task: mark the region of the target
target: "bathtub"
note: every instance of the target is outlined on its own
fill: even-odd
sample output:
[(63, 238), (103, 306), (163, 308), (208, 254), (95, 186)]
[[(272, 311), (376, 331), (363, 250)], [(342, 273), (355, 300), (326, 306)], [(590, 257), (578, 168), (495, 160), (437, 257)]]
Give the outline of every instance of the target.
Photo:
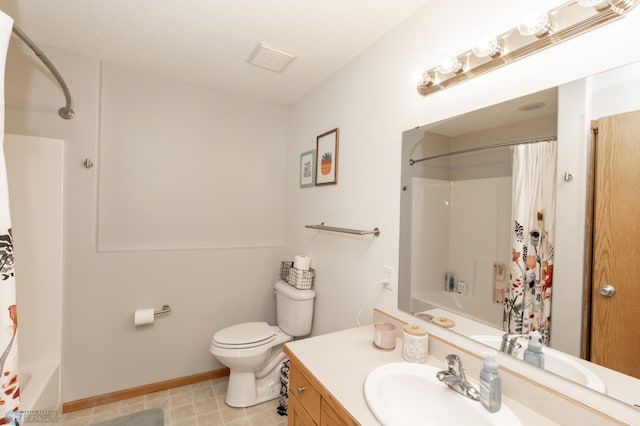
[(60, 391), (60, 369), (58, 364), (46, 364), (37, 366), (20, 368), (19, 376), (21, 391), (21, 396), (20, 407), (21, 411), (35, 411), (40, 410), (59, 411), (61, 406)]

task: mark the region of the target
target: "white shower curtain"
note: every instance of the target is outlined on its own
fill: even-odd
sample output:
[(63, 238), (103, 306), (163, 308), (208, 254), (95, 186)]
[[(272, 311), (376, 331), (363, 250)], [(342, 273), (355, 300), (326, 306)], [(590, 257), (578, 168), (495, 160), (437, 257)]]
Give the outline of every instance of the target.
[(507, 290), (504, 314), (504, 329), (511, 333), (526, 334), (535, 330), (540, 331), (545, 345), (549, 343), (551, 320), (551, 299), (553, 272), (553, 253), (555, 228), (556, 160), (556, 140), (549, 142), (543, 142), (519, 145), (513, 148), (512, 220), (512, 260), (510, 274), (510, 284)]
[(19, 397), (17, 343), (17, 329), (16, 292), (13, 262), (13, 248), (6, 168), (4, 156), (4, 77), (7, 52), (13, 24), (13, 20), (8, 16), (0, 11), (0, 392), (0, 414), (8, 424), (20, 424)]

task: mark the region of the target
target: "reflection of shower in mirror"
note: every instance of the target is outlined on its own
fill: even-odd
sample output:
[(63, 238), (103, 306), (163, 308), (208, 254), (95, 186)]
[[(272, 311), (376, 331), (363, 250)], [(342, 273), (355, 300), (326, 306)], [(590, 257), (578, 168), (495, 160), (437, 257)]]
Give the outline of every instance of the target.
[[(488, 327), (498, 333), (504, 333), (503, 303), (508, 303), (512, 275), (511, 227), (512, 160), (510, 148), (499, 146), (507, 142), (557, 136), (558, 142), (556, 180), (556, 239), (552, 254), (555, 262), (547, 274), (553, 276), (553, 306), (551, 310), (550, 347), (584, 363), (607, 383), (607, 395), (631, 404), (631, 394), (640, 394), (640, 380), (580, 359), (585, 344), (583, 327), (590, 319), (582, 319), (586, 296), (584, 256), (587, 224), (587, 193), (590, 122), (601, 117), (640, 109), (640, 63), (634, 63), (598, 75), (410, 130), (403, 133), (401, 181), (400, 244), (398, 279), (398, 308), (409, 313), (427, 311), (430, 315), (473, 320), (473, 328)], [(446, 291), (446, 273), (466, 282), (466, 292)], [(534, 103), (547, 105), (539, 109), (519, 108)], [(535, 240), (539, 246), (546, 236), (543, 230)], [(543, 278), (539, 271), (534, 271), (541, 289)], [(457, 319), (454, 331), (465, 334)], [(540, 215), (545, 220), (551, 217), (549, 208)], [(529, 256), (519, 252), (526, 267)]]

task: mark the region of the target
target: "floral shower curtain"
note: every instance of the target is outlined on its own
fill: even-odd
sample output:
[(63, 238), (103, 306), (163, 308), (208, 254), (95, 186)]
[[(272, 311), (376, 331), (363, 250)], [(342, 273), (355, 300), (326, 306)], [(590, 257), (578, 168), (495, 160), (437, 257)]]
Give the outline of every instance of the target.
[(0, 423), (20, 424), (19, 401), (17, 342), (17, 322), (15, 278), (13, 264), (13, 248), (6, 168), (4, 157), (4, 77), (7, 51), (13, 24), (13, 20), (8, 16), (0, 11)]
[(513, 148), (512, 220), (512, 259), (510, 271), (510, 281), (506, 293), (504, 312), (504, 330), (511, 333), (525, 334), (537, 330), (542, 335), (544, 344), (549, 344), (551, 321), (551, 298), (552, 288), (555, 221), (556, 140), (549, 142), (542, 142), (518, 145)]

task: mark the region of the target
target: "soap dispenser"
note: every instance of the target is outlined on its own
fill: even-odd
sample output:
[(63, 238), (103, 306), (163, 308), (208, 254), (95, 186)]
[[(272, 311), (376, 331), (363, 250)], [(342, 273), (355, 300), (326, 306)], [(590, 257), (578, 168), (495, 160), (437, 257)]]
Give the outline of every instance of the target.
[(527, 348), (524, 353), (523, 357), (525, 361), (540, 368), (544, 368), (544, 354), (542, 351), (542, 337), (538, 331), (534, 331), (529, 334), (529, 342)]
[(501, 406), (501, 395), (502, 391), (501, 382), (501, 378), (499, 375), (498, 363), (495, 359), (496, 352), (494, 351), (486, 352), (483, 367), (480, 373), (480, 401), (483, 407), (489, 412), (494, 413), (500, 410)]

